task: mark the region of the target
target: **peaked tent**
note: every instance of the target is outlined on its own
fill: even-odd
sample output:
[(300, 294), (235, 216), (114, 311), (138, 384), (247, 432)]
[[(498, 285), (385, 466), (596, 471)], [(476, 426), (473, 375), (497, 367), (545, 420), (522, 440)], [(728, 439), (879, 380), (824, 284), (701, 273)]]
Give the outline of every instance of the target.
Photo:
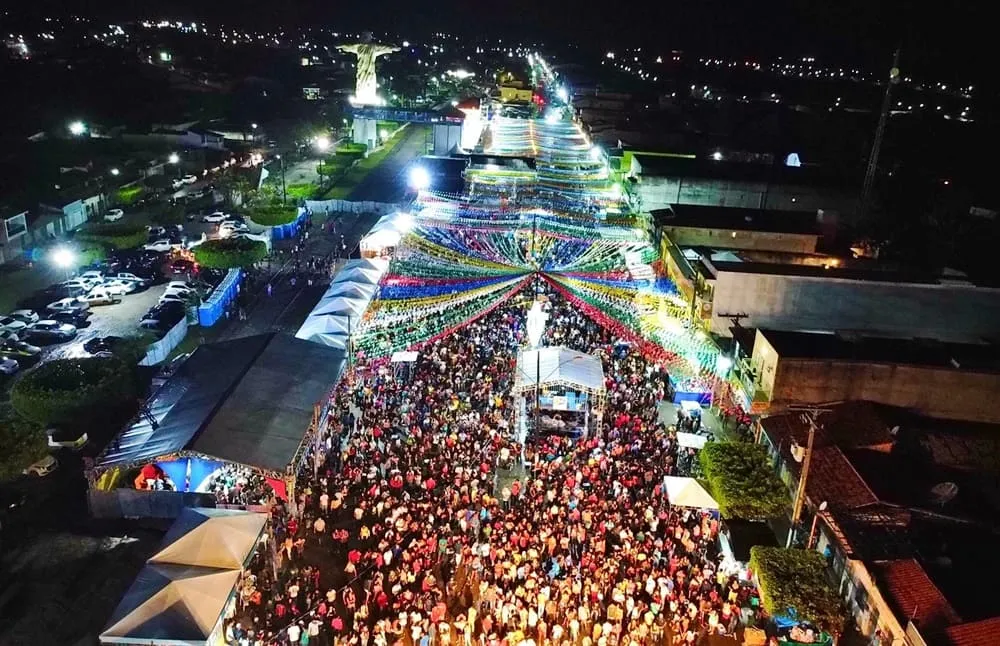
[(241, 569), (253, 550), (266, 525), (266, 516), (262, 514), (250, 514), (237, 510), (206, 508), (185, 508), (166, 534), (160, 548), (148, 562), (230, 569)]
[(528, 389), (534, 389), (537, 380), (542, 384), (565, 385), (592, 393), (604, 392), (605, 388), (603, 368), (599, 357), (559, 346), (523, 351), (518, 357), (514, 391), (518, 392)]
[(108, 625), (99, 638), (102, 644), (163, 644), (182, 646), (207, 644), (212, 636), (240, 577), (240, 570), (224, 570), (193, 566), (162, 564), (148, 564), (141, 571), (115, 610)]
[(668, 499), (673, 506), (718, 510), (718, 504), (696, 479), (688, 477), (665, 476), (666, 492)]

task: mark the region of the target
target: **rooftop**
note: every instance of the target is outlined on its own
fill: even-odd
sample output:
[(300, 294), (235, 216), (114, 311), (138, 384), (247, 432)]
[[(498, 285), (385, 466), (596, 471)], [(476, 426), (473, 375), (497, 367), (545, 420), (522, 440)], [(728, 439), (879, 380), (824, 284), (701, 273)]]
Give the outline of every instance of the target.
[(828, 185), (838, 186), (842, 183), (839, 179), (817, 167), (786, 167), (782, 160), (772, 164), (719, 161), (709, 158), (691, 158), (687, 156), (667, 156), (636, 151), (632, 153), (642, 166), (642, 176), (679, 177), (807, 185), (811, 186)]
[(915, 559), (900, 559), (875, 563), (869, 568), (896, 614), (911, 619), (922, 629), (933, 630), (960, 622), (961, 618)]
[(946, 642), (949, 646), (994, 646), (1000, 638), (1000, 617), (993, 618), (951, 626), (944, 631)]
[(816, 213), (804, 211), (784, 211), (674, 204), (667, 209), (653, 210), (651, 214), (657, 226), (736, 230), (803, 235), (819, 235)]
[(859, 336), (820, 332), (781, 331), (768, 329), (759, 329), (760, 334), (769, 342), (779, 357), (784, 358), (870, 362), (938, 368), (975, 372), (1000, 372), (1000, 347), (992, 344), (975, 344), (947, 343), (934, 340)]

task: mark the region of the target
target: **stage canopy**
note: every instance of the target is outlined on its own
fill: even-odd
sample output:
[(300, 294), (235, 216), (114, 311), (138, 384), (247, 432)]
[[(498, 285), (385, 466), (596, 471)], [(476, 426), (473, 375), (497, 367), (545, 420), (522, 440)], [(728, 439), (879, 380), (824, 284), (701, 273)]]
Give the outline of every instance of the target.
[(183, 646), (200, 646), (219, 642), (221, 619), (234, 593), (244, 565), (248, 562), (264, 532), (267, 520), (266, 515), (234, 510), (188, 508), (183, 511), (166, 535), (159, 551), (148, 561), (122, 599), (99, 638), (102, 644), (165, 644)]
[(535, 388), (538, 381), (542, 385), (562, 386), (591, 393), (603, 393), (605, 389), (603, 367), (599, 357), (572, 350), (566, 347), (558, 346), (524, 351), (519, 355), (515, 379), (514, 392), (520, 392)]
[(98, 476), (116, 467), (128, 467), (170, 456), (176, 457), (188, 455), (242, 464), (282, 475), (293, 458), (312, 420), (315, 405), (322, 402), (339, 377), (346, 362), (346, 353), (332, 348), (325, 348), (284, 335), (271, 333), (200, 346), (146, 403), (147, 415), (142, 415), (123, 431), (96, 460), (95, 472)]
[(666, 492), (668, 499), (673, 506), (718, 510), (718, 504), (712, 497), (694, 478), (665, 476)]

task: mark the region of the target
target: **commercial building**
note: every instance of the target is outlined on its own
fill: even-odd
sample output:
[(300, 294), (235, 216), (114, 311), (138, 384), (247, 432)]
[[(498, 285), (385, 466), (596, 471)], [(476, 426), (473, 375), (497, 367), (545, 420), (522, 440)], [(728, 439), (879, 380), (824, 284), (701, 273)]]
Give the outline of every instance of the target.
[(729, 337), (735, 319), (745, 327), (797, 331), (848, 331), (876, 336), (938, 339), (945, 342), (974, 343), (996, 338), (1000, 332), (1000, 289), (974, 284), (959, 274), (926, 275), (890, 269), (823, 254), (794, 254), (699, 247), (679, 247), (663, 240), (664, 267), (690, 305), (693, 323), (718, 336)]
[(788, 166), (782, 161), (770, 163), (735, 162), (698, 157), (694, 155), (625, 151), (621, 163), (622, 172), (636, 180), (642, 209), (649, 211), (663, 209), (675, 204), (712, 206), (766, 210), (794, 210), (831, 213), (852, 213), (857, 203), (857, 189), (817, 168)]
[(993, 399), (1000, 390), (1000, 347), (989, 344), (955, 344), (923, 339), (878, 338), (846, 334), (797, 332), (764, 329), (748, 330), (744, 328), (736, 332), (736, 355), (731, 379), (734, 391), (755, 412), (776, 412), (792, 406), (822, 401), (865, 400), (898, 407), (931, 417), (1000, 424), (1000, 408)]
[[(849, 612), (861, 633), (881, 646), (985, 646), (998, 643), (1000, 604), (993, 585), (1000, 573), (1000, 561), (994, 549), (1000, 515), (1000, 467), (994, 458), (1000, 451), (1000, 430), (995, 426), (956, 423), (920, 417), (898, 409), (862, 402), (849, 402), (831, 406), (818, 419), (804, 492), (804, 522), (798, 533), (806, 545), (824, 554)], [(794, 494), (800, 482), (810, 425), (799, 412), (763, 418), (761, 440), (768, 448), (783, 480)]]
[(667, 208), (651, 212), (658, 241), (664, 236), (674, 244), (681, 247), (699, 246), (805, 254), (815, 254), (818, 243), (825, 230), (831, 236), (836, 226), (836, 219), (827, 217), (825, 222), (823, 213), (735, 208), (693, 205), (672, 204)]

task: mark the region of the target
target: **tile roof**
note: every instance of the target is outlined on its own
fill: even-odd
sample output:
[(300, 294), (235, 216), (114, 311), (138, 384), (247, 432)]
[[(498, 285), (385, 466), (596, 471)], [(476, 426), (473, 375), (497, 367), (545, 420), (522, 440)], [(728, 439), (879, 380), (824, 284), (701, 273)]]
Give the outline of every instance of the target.
[(873, 563), (870, 567), (882, 591), (902, 623), (912, 619), (922, 631), (940, 629), (961, 622), (961, 618), (915, 559), (901, 559)]
[(1000, 642), (1000, 616), (989, 619), (952, 626), (945, 630), (945, 636), (948, 646), (994, 646)]

